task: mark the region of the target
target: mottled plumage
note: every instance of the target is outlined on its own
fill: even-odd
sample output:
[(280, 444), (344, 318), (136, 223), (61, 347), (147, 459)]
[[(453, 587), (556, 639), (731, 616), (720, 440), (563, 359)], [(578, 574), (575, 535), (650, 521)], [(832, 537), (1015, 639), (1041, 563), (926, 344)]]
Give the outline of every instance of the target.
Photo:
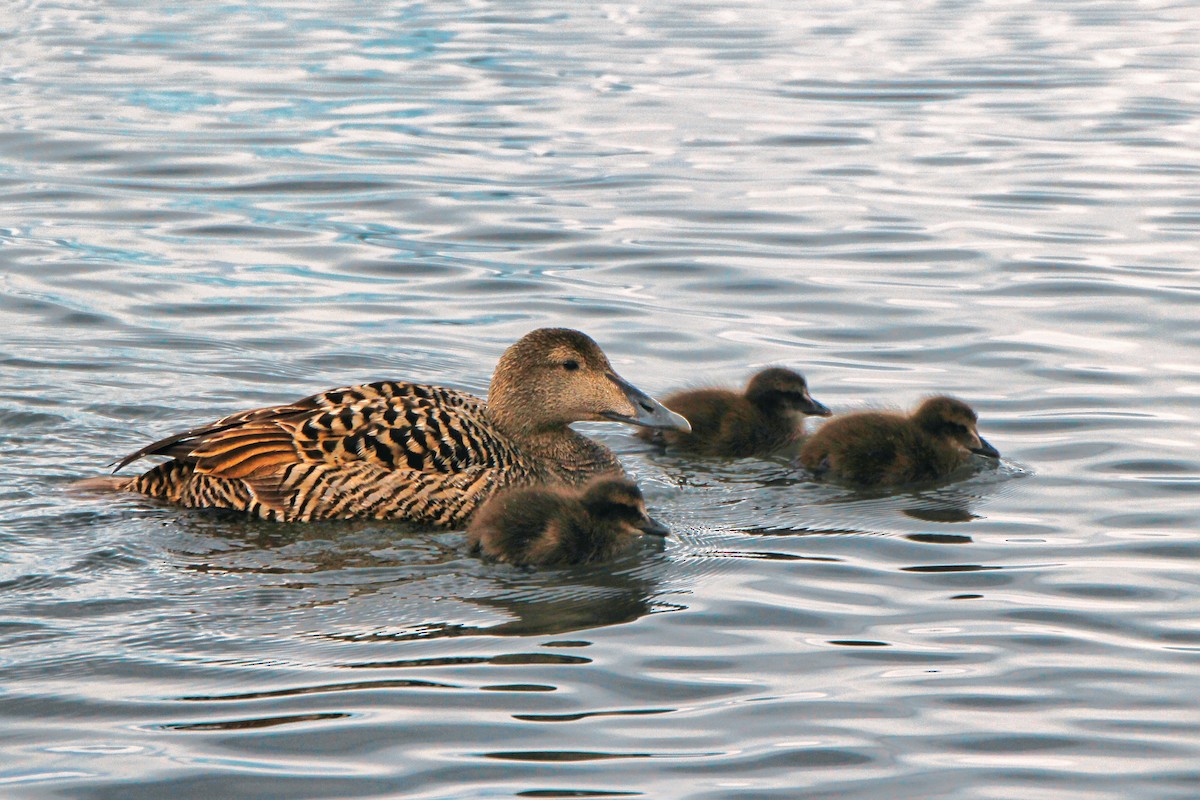
[(637, 435), (648, 441), (664, 444), (701, 455), (732, 457), (765, 456), (796, 443), (803, 436), (803, 417), (807, 415), (830, 416), (830, 410), (810, 396), (804, 376), (785, 368), (768, 368), (754, 375), (743, 392), (717, 388), (704, 388), (677, 392), (663, 399), (665, 405), (688, 419), (692, 431), (639, 430)]
[(491, 497), (472, 519), (468, 529), (468, 542), (471, 550), (491, 560), (527, 565), (579, 564), (609, 559), (630, 547), (642, 534), (667, 535), (667, 529), (647, 515), (641, 490), (629, 480), (601, 475), (580, 488), (538, 486), (507, 489)]
[(998, 458), (1000, 454), (977, 433), (977, 415), (968, 405), (954, 398), (939, 396), (926, 400), (911, 416), (877, 411), (851, 413), (831, 419), (807, 439), (800, 452), (801, 463), (814, 473), (860, 487), (896, 485), (932, 480), (945, 477), (964, 464), (972, 453)]
[(603, 352), (587, 335), (569, 329), (539, 329), (523, 337), (503, 354), (494, 372), (488, 401), (445, 387), (387, 381), (329, 390), (286, 405), (249, 410), (157, 441), (122, 460), (117, 469), (148, 455), (166, 455), (172, 459), (119, 487), (190, 507), (215, 507), (243, 510), (273, 521), (303, 521), (345, 518), (397, 519), (438, 527), (460, 526), (492, 492), (507, 485), (550, 482), (580, 484), (595, 473), (621, 473), (620, 463), (608, 449), (566, 427), (573, 421), (607, 419), (635, 424), (686, 427), (686, 422), (616, 375)]

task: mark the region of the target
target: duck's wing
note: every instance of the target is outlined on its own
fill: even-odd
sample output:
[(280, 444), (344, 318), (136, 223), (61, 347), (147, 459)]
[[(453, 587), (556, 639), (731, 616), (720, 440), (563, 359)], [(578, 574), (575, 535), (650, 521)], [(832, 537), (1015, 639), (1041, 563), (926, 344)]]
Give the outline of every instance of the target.
[[(477, 468), (495, 468), (518, 464), (520, 460), (515, 447), (493, 427), (481, 402), (471, 405), (448, 405), (435, 399), (415, 396), (397, 396), (360, 401), (329, 410), (321, 410), (301, 418), (280, 420), (275, 426), (279, 431), (272, 436), (286, 438), (305, 462), (333, 464), (367, 463), (385, 470), (408, 470), (425, 473), (455, 474)], [(239, 442), (226, 440), (196, 452), (201, 459), (229, 456), (239, 458)]]
[(158, 440), (119, 461), (116, 470), (148, 455), (164, 455), (192, 464), (195, 473), (235, 479), (277, 470), (295, 463), (338, 464), (363, 461), (385, 468), (454, 473), (476, 466), (497, 466), (515, 458), (515, 450), (491, 428), (483, 401), (472, 395), (441, 387), (395, 382), (382, 382), (329, 390), (290, 404), (249, 410)]
[(196, 444), (227, 431), (237, 430), (249, 426), (254, 426), (303, 417), (312, 412), (312, 408), (303, 406), (304, 400), (294, 404), (254, 409), (230, 415), (212, 423), (180, 432), (153, 442), (115, 462), (114, 473), (147, 456), (159, 455), (188, 460)]

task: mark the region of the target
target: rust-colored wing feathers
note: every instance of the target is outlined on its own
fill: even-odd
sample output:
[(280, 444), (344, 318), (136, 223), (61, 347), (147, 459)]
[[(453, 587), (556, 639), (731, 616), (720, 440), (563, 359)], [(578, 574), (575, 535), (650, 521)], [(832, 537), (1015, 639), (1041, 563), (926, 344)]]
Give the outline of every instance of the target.
[(288, 428), (288, 423), (279, 421), (252, 423), (219, 431), (199, 439), (190, 448), (184, 459), (194, 463), (194, 472), (229, 479), (241, 479), (266, 471), (276, 470), (298, 461), (297, 445)]
[(225, 417), (215, 422), (163, 438), (146, 446), (116, 462), (114, 473), (142, 458), (153, 455), (161, 455), (187, 460), (197, 442), (219, 434), (224, 431), (262, 420), (283, 420), (309, 413), (312, 409), (304, 408), (299, 403), (283, 406), (254, 409)]

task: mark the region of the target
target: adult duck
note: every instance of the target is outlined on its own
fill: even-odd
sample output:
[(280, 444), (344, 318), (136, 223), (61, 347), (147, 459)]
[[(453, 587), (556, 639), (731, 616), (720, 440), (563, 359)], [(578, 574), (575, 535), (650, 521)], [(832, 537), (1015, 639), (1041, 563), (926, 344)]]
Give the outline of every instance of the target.
[(624, 474), (613, 452), (567, 427), (577, 421), (608, 420), (643, 426), (687, 430), (688, 422), (617, 375), (600, 347), (587, 335), (571, 329), (545, 328), (528, 333), (504, 352), (494, 370), (487, 401), (464, 392), (433, 385), (387, 381), (328, 390), (285, 405), (249, 410), (159, 440), (120, 460), (117, 470), (144, 457), (162, 454), (170, 459), (135, 478), (108, 479), (109, 487), (135, 492), (188, 507), (239, 509), (271, 521), (296, 521), (356, 518), (393, 519), (440, 528), (461, 526), (484, 500), (499, 488), (516, 484), (551, 483), (578, 485), (597, 473)]
[(832, 418), (807, 439), (800, 452), (800, 462), (817, 476), (827, 477), (862, 488), (908, 484), (944, 478), (966, 463), (972, 454), (998, 459), (1000, 453), (980, 436), (977, 429), (977, 415), (965, 402), (946, 396), (935, 396), (924, 401), (911, 415), (874, 411), (857, 412)]
[(647, 515), (642, 493), (634, 483), (623, 478), (604, 475), (593, 479), (582, 488), (558, 486), (519, 487), (502, 490), (491, 497), (472, 518), (467, 530), (469, 549), (487, 559), (521, 565), (559, 565), (588, 563), (608, 559), (628, 549), (644, 534), (666, 536), (668, 529)]
[(830, 416), (832, 411), (811, 397), (805, 378), (799, 373), (786, 368), (774, 367), (755, 373), (742, 392), (721, 388), (701, 388), (673, 393), (664, 399), (664, 404), (688, 419), (692, 430), (639, 430), (638, 437), (701, 455), (727, 457), (764, 456), (797, 443), (803, 435), (803, 418), (808, 415)]

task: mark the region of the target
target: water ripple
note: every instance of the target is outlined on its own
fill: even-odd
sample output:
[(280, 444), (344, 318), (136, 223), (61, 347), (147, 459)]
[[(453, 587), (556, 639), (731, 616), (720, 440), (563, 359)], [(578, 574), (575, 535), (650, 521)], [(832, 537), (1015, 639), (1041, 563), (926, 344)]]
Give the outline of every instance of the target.
[[(1010, 8), (924, 2), (891, 9), (848, 3), (693, 5), (440, 4), (159, 7), (21, 0), (5, 33), (6, 130), (0, 131), (0, 432), (6, 459), (0, 478), (0, 715), (7, 735), (0, 785), (16, 797), (725, 797), (1192, 798), (1200, 737), (1194, 698), (1197, 602), (1197, 284), (1196, 23), (1186, 4), (1049, 3)], [(69, 484), (171, 430), (350, 382), (403, 377), (484, 393), (500, 352), (539, 325), (582, 326), (602, 344), (621, 373), (653, 394), (701, 384), (739, 385), (764, 365), (794, 366), (834, 410), (911, 406), (934, 391), (963, 396), (1004, 458), (929, 486), (863, 493), (816, 482), (789, 457), (712, 462), (655, 451), (610, 425), (580, 425), (618, 453), (674, 536), (603, 566), (531, 571), (482, 563), (465, 552), (462, 531), (423, 536), (376, 521), (293, 527), (67, 491)]]

